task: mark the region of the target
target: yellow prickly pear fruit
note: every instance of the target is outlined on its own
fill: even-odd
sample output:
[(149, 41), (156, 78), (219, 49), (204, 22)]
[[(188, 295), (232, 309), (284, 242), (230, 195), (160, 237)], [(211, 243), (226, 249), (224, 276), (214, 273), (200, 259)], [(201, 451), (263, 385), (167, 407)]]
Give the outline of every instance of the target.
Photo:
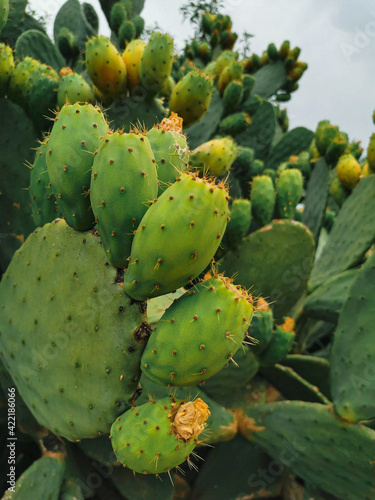
[(346, 154), (341, 156), (338, 162), (337, 167), (337, 176), (341, 184), (347, 189), (352, 190), (360, 180), (361, 173), (361, 169), (359, 164), (355, 157), (349, 154)]
[(190, 160), (190, 164), (205, 173), (208, 172), (209, 175), (219, 177), (227, 174), (236, 157), (236, 145), (233, 139), (229, 137), (224, 137), (220, 139), (214, 139), (202, 144), (191, 153)]
[(370, 140), (370, 141), (367, 152), (367, 159), (368, 165), (370, 169), (374, 174), (375, 172), (375, 134), (372, 134)]
[(126, 86), (126, 67), (125, 62), (116, 48), (106, 36), (98, 36), (90, 39), (86, 44), (86, 64), (88, 73), (96, 88), (106, 97), (113, 100), (120, 96)]
[(223, 94), (225, 89), (230, 82), (234, 80), (241, 80), (243, 71), (243, 68), (241, 64), (235, 61), (234, 61), (227, 66), (225, 68), (220, 75), (218, 83), (218, 88), (221, 95)]
[(13, 51), (11, 47), (2, 43), (0, 45), (0, 97), (4, 96), (7, 92), (9, 84), (9, 82), (15, 66), (13, 55)]
[(372, 173), (369, 168), (368, 162), (366, 162), (362, 167), (361, 177), (367, 177), (372, 174)]
[(129, 89), (137, 88), (140, 84), (140, 65), (144, 49), (146, 45), (145, 42), (139, 39), (137, 39), (130, 42), (124, 51), (122, 55), (124, 61), (126, 66), (127, 74), (127, 82)]

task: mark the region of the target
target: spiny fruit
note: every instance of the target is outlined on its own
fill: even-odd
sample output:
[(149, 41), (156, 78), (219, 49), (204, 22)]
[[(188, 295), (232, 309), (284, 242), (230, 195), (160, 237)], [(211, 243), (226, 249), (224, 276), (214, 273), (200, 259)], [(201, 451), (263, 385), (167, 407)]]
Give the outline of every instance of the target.
[(155, 96), (161, 91), (165, 83), (168, 79), (172, 71), (173, 55), (173, 40), (171, 36), (167, 34), (163, 34), (155, 31), (151, 36), (149, 41), (143, 51), (140, 67), (140, 78), (142, 85), (148, 96)]
[(136, 132), (130, 133), (115, 132), (106, 134), (101, 142), (93, 163), (90, 194), (92, 209), (96, 218), (100, 237), (109, 260), (117, 268), (123, 268), (127, 267), (133, 235), (147, 209), (147, 204), (156, 198), (158, 188), (156, 166), (150, 143), (145, 135)]
[(251, 345), (251, 350), (257, 355), (263, 352), (267, 347), (272, 338), (273, 322), (273, 313), (269, 306), (268, 302), (264, 298), (260, 296), (254, 305), (254, 313), (248, 333), (250, 337), (257, 341), (254, 345)]
[(59, 83), (59, 87), (57, 97), (58, 105), (61, 109), (64, 104), (74, 104), (78, 102), (85, 103), (89, 103), (93, 104), (95, 101), (95, 96), (90, 86), (80, 74), (75, 73), (69, 68), (61, 68), (60, 73), (61, 79)]
[(315, 143), (320, 155), (324, 156), (329, 146), (335, 137), (337, 137), (339, 133), (338, 127), (331, 125), (329, 121), (325, 120), (319, 122), (315, 135)]
[(86, 65), (88, 73), (95, 86), (110, 100), (118, 98), (123, 92), (126, 86), (126, 67), (124, 61), (114, 45), (110, 41), (106, 36), (98, 36), (90, 39), (86, 44)]
[(35, 157), (30, 176), (30, 194), (33, 219), (36, 226), (42, 226), (47, 223), (52, 221), (57, 218), (59, 213), (55, 196), (53, 195), (47, 169), (46, 157), (48, 149), (47, 140), (39, 146), (40, 147), (36, 150)]
[(146, 46), (145, 42), (141, 40), (137, 39), (131, 41), (127, 46), (122, 55), (124, 61), (126, 66), (127, 74), (127, 82), (129, 89), (137, 88), (140, 84), (140, 65), (143, 53)]
[(17, 103), (23, 106), (27, 106), (27, 101), (25, 97), (25, 89), (29, 77), (36, 67), (40, 65), (40, 62), (30, 57), (25, 57), (22, 61), (17, 64), (12, 73), (11, 78), (9, 84), (8, 94), (8, 98)]
[(259, 357), (260, 366), (271, 366), (285, 359), (292, 346), (295, 336), (295, 324), (292, 318), (286, 317), (284, 323), (276, 328), (273, 333), (269, 344)]
[(57, 200), (59, 208), (70, 226), (79, 230), (87, 230), (92, 228), (94, 224), (94, 216), (91, 208), (89, 195), (91, 170), (94, 159), (94, 154), (99, 145), (100, 138), (107, 132), (107, 124), (100, 109), (88, 104), (82, 105), (78, 103), (71, 105), (65, 105), (57, 115), (48, 142), (47, 165), (53, 192)]
[(337, 176), (341, 184), (347, 189), (352, 190), (356, 186), (360, 179), (361, 172), (361, 168), (358, 162), (354, 156), (349, 154), (347, 154), (340, 157), (337, 166)]
[(227, 86), (231, 81), (240, 80), (242, 76), (243, 70), (242, 64), (236, 61), (232, 61), (228, 66), (227, 65), (220, 75), (218, 82), (218, 90), (222, 96)]
[(10, 79), (15, 66), (13, 55), (13, 51), (11, 47), (0, 42), (0, 97), (6, 96)]
[(209, 175), (220, 177), (228, 173), (236, 157), (236, 144), (234, 140), (229, 137), (225, 137), (218, 139), (214, 139), (202, 144), (192, 151), (190, 157), (190, 164), (198, 169), (202, 172), (206, 173)]
[(286, 218), (293, 219), (294, 217), (296, 207), (303, 193), (303, 178), (300, 170), (293, 168), (284, 170), (281, 173), (277, 183), (277, 187), (276, 202), (279, 215), (282, 218)]
[(372, 134), (370, 140), (367, 152), (367, 159), (368, 165), (371, 171), (375, 173), (375, 134)]
[(183, 118), (184, 123), (184, 127), (188, 127), (193, 124), (199, 121), (206, 112), (210, 104), (212, 95), (213, 85), (212, 79), (199, 70), (193, 69), (180, 80), (175, 87), (172, 92), (169, 103), (170, 110), (176, 113)]
[(170, 185), (174, 183), (177, 177), (186, 170), (189, 159), (189, 151), (186, 138), (182, 133), (182, 119), (172, 112), (171, 117), (163, 119), (161, 123), (148, 131), (147, 135), (154, 153), (157, 168), (158, 182), (159, 180), (158, 196)]
[(24, 96), (27, 101), (29, 112), (40, 129), (45, 129), (46, 125), (45, 116), (52, 115), (51, 110), (55, 109), (57, 101), (57, 94), (59, 82), (59, 77), (56, 71), (50, 66), (44, 64), (40, 64), (32, 72), (29, 77), (24, 88), (25, 93)]
[(9, 0), (2, 0), (0, 7), (0, 33), (6, 23), (8, 18), (9, 8)]
[(253, 315), (252, 297), (247, 294), (245, 290), (233, 285), (231, 280), (221, 275), (217, 276), (199, 283), (172, 304), (163, 315), (149, 340), (141, 360), (141, 368), (145, 375), (153, 381), (162, 385), (183, 386), (190, 386), (202, 383), (220, 371), (228, 363), (239, 348), (244, 340)]
[(275, 193), (272, 179), (266, 175), (254, 177), (251, 186), (251, 193), (252, 213), (254, 217), (261, 226), (263, 226), (271, 222), (275, 203)]
[(219, 184), (191, 173), (183, 173), (150, 207), (144, 216), (133, 239), (130, 263), (124, 277), (124, 287), (126, 292), (136, 300), (143, 300), (171, 292), (185, 285), (200, 274), (210, 262), (220, 243), (227, 224), (228, 194), (223, 183)]
[(245, 130), (251, 123), (251, 119), (248, 113), (241, 112), (237, 112), (230, 115), (224, 118), (220, 123), (220, 133), (235, 136)]
[(136, 472), (144, 474), (157, 474), (169, 471), (189, 458), (197, 443), (197, 438), (205, 428), (210, 412), (207, 405), (202, 399), (198, 398), (193, 401), (177, 400), (166, 397), (156, 401), (152, 400), (138, 407), (134, 407), (116, 419), (112, 426), (110, 437), (115, 454), (119, 462)]
[(230, 217), (225, 234), (224, 233), (223, 244), (224, 248), (231, 250), (236, 249), (241, 243), (242, 239), (247, 233), (249, 229), (251, 220), (251, 202), (246, 199), (234, 199), (230, 209)]
[(118, 33), (118, 42), (121, 49), (124, 49), (129, 42), (136, 37), (136, 28), (133, 22), (129, 20), (125, 21), (124, 20), (120, 26)]

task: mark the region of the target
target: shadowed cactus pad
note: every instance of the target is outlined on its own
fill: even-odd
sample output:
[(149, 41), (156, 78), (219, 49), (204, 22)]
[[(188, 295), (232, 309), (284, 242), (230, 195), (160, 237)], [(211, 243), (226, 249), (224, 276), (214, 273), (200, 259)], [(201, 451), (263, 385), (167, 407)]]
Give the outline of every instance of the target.
[(116, 273), (107, 261), (98, 237), (89, 232), (79, 233), (68, 227), (64, 221), (58, 220), (32, 233), (23, 246), (18, 250), (1, 282), (0, 291), (1, 301), (4, 305), (0, 315), (0, 352), (21, 396), (39, 423), (57, 434), (71, 440), (95, 437), (108, 432), (115, 418), (129, 407), (128, 401), (137, 387), (140, 374), (139, 363), (147, 336), (148, 326), (141, 311), (141, 305), (130, 300), (123, 291), (122, 285), (115, 282)]
[(118, 459), (122, 464), (136, 472), (143, 473), (152, 473), (156, 474), (169, 471), (172, 467), (176, 467), (189, 458), (189, 454), (193, 451), (196, 445), (198, 435), (204, 430), (205, 423), (210, 414), (207, 404), (199, 398), (189, 402), (182, 400), (172, 400), (168, 397), (155, 401), (151, 401), (140, 406), (133, 408), (117, 418), (111, 429), (111, 438), (114, 451)]

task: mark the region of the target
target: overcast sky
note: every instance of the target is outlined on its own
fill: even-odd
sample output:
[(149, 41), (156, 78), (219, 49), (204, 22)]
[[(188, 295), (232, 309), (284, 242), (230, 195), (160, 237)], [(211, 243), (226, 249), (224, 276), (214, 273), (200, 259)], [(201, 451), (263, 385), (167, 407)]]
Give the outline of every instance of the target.
[[(375, 0), (226, 0), (226, 12), (232, 17), (233, 28), (239, 35), (245, 31), (252, 33), (251, 49), (260, 55), (270, 42), (274, 42), (278, 47), (284, 39), (290, 40), (292, 46), (298, 45), (302, 50), (300, 59), (307, 62), (309, 67), (300, 82), (300, 89), (293, 94), (291, 102), (287, 103), (291, 128), (302, 124), (314, 130), (319, 120), (327, 119), (348, 133), (351, 139), (362, 140), (362, 145), (367, 148), (369, 137), (375, 130), (372, 120), (372, 113), (375, 107)], [(192, 32), (192, 28), (188, 21), (183, 22), (179, 9), (186, 0), (147, 0), (142, 14), (148, 26), (157, 22), (161, 28), (173, 36), (177, 47), (182, 47), (184, 41)], [(64, 0), (30, 0), (30, 6), (38, 12), (46, 14), (49, 33), (52, 37), (53, 20)], [(98, 0), (89, 2), (95, 7), (100, 17), (100, 34), (109, 35), (109, 28), (99, 6)]]

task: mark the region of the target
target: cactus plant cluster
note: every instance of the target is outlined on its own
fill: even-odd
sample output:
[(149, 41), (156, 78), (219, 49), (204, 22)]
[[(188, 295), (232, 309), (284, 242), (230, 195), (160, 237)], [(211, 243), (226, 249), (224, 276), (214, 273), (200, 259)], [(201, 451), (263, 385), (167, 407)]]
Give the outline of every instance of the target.
[[(301, 126), (290, 130), (287, 111), (279, 106), (292, 97), (308, 65), (299, 60), (300, 49), (285, 41), (278, 49), (272, 42), (261, 56), (242, 57), (235, 49), (236, 37), (230, 17), (205, 4), (194, 37), (178, 55), (170, 34), (154, 31), (147, 39), (140, 0), (100, 1), (112, 31), (111, 40), (98, 34), (98, 17), (91, 5), (68, 0), (56, 15), (53, 43), (41, 23), (25, 11), (25, 3), (12, 0), (0, 4), (0, 83), (2, 122), (0, 170), (4, 180), (0, 198), (2, 213), (0, 248), (0, 364), (1, 430), (7, 432), (5, 405), (9, 387), (16, 387), (17, 473), (14, 488), (0, 483), (6, 499), (168, 499), (297, 498), (365, 500), (375, 498), (373, 400), (375, 276), (375, 133), (366, 151), (327, 119), (318, 123), (315, 132)], [(3, 455), (1, 469), (9, 467)]]

